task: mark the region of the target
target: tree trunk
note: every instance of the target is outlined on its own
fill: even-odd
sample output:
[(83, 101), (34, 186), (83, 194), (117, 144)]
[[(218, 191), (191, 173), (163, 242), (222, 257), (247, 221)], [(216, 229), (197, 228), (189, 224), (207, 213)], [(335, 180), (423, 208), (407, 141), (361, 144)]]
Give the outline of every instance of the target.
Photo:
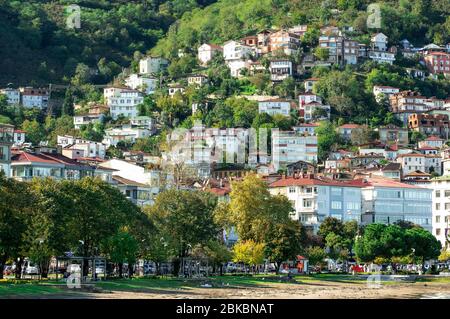
[(2, 256), (2, 258), (0, 260), (0, 279), (3, 279), (4, 278), (3, 274), (5, 266), (6, 260), (7, 260), (6, 257)]
[(128, 277), (131, 279), (133, 276), (133, 264), (129, 264), (128, 267)]
[(23, 262), (24, 262), (23, 257), (20, 257), (18, 260), (17, 264), (16, 262), (15, 277), (17, 279), (21, 279), (22, 274), (22, 270)]
[(118, 265), (119, 271), (119, 278), (123, 278), (123, 263), (119, 263)]
[(275, 262), (275, 268), (277, 276), (279, 273), (280, 268), (281, 264), (277, 262)]
[(220, 276), (223, 276), (223, 264), (221, 263), (219, 267), (219, 270)]
[(158, 276), (160, 275), (160, 262), (155, 262), (155, 266), (156, 270), (155, 268), (156, 272), (155, 275)]

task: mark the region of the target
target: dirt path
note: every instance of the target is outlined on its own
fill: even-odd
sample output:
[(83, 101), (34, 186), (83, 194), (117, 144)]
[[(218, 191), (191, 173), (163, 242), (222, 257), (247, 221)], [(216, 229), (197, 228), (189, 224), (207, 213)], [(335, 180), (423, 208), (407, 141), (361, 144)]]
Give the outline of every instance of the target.
[(108, 293), (87, 294), (84, 296), (88, 298), (121, 299), (147, 299), (151, 298), (176, 299), (232, 298), (243, 299), (257, 299), (259, 298), (282, 299), (362, 299), (395, 298), (411, 298), (432, 297), (437, 296), (450, 298), (450, 284), (446, 283), (403, 283), (383, 285), (379, 288), (370, 288), (364, 283), (321, 282), (314, 283), (305, 283), (294, 285), (272, 283), (268, 284), (263, 287), (241, 288), (194, 288), (186, 290), (176, 290), (161, 292), (156, 290), (153, 292), (126, 292), (116, 291)]

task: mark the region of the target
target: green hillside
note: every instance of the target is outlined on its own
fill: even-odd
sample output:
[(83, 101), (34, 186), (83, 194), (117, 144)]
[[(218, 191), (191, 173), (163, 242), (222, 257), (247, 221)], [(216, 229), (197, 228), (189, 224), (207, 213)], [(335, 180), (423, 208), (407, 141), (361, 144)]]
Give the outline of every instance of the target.
[[(328, 24), (354, 27), (355, 35), (363, 37), (374, 30), (367, 30), (367, 6), (375, 1), (357, 0), (320, 1), (316, 0), (222, 0), (203, 9), (195, 9), (184, 14), (182, 18), (170, 27), (167, 37), (159, 42), (152, 52), (174, 57), (180, 48), (188, 51), (203, 42), (222, 43), (230, 39), (235, 39), (266, 28), (276, 27), (280, 28), (301, 24), (306, 24), (319, 27)], [(433, 42), (441, 45), (450, 42), (450, 2), (446, 0), (419, 0), (411, 1), (401, 0), (399, 1), (377, 1), (380, 5), (382, 19), (380, 31), (386, 34), (393, 44), (407, 37), (415, 46)]]
[[(55, 0), (51, 1), (41, 0), (22, 1), (0, 0), (0, 86), (11, 82), (14, 86), (28, 84), (36, 85), (49, 82), (60, 83), (72, 76), (78, 64), (82, 63), (90, 67), (94, 75), (93, 82), (104, 83), (110, 80), (121, 71), (122, 67), (128, 67), (136, 51), (143, 53), (152, 47), (163, 36), (170, 25), (185, 12), (210, 3), (210, 0), (118, 0), (114, 1), (98, 0)], [(81, 7), (81, 28), (69, 30), (66, 26), (67, 17), (66, 7), (74, 3)]]

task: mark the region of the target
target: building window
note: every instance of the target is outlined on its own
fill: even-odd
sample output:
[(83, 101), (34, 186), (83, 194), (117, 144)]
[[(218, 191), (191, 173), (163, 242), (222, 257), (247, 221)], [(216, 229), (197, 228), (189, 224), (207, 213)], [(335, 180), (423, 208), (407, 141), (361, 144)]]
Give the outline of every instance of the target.
[(450, 210), (450, 203), (445, 203), (445, 210)]
[(332, 201), (331, 206), (332, 209), (342, 209), (342, 202), (338, 201)]
[(296, 191), (295, 187), (289, 187), (289, 193), (295, 193)]
[(436, 230), (436, 236), (439, 236), (441, 234), (441, 230), (442, 229), (438, 228)]
[(445, 197), (450, 197), (450, 190), (445, 190)]
[(436, 203), (435, 208), (436, 210), (440, 210), (440, 203)]
[(436, 223), (440, 223), (440, 216), (439, 215), (435, 217), (435, 219)]

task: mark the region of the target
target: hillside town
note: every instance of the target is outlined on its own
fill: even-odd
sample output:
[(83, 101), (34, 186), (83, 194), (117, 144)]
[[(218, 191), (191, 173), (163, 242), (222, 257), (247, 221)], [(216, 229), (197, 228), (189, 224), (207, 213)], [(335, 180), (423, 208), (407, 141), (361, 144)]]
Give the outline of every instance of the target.
[[(119, 189), (128, 199), (139, 206), (152, 205), (156, 196), (162, 191), (170, 188), (199, 190), (217, 195), (223, 201), (228, 201), (231, 181), (241, 179), (251, 172), (255, 172), (265, 180), (272, 194), (286, 195), (294, 209), (290, 217), (316, 233), (322, 221), (329, 216), (345, 221), (354, 220), (363, 225), (375, 222), (389, 224), (402, 220), (419, 225), (431, 232), (447, 249), (450, 224), (450, 151), (449, 140), (450, 95), (446, 100), (423, 95), (412, 87), (407, 90), (385, 85), (373, 85), (372, 94), (377, 103), (387, 105), (396, 123), (376, 127), (354, 123), (349, 119), (327, 132), (339, 140), (339, 147), (329, 149), (325, 157), (319, 152), (324, 123), (329, 122), (333, 111), (326, 98), (320, 95), (315, 88), (320, 78), (301, 78), (313, 68), (354, 65), (370, 60), (382, 64), (394, 64), (396, 55), (420, 60), (421, 69), (407, 69), (408, 77), (419, 78), (450, 78), (450, 44), (444, 47), (433, 44), (417, 47), (407, 40), (392, 44), (384, 33), (373, 33), (368, 46), (347, 35), (351, 31), (329, 26), (321, 28), (318, 46), (308, 54), (299, 54), (303, 37), (308, 29), (308, 25), (299, 25), (288, 29), (265, 30), (241, 39), (227, 41), (220, 45), (205, 43), (197, 48), (198, 70), (177, 81), (167, 83), (162, 75), (171, 63), (168, 59), (154, 56), (142, 57), (135, 73), (125, 73), (121, 80), (104, 88), (102, 100), (73, 105), (73, 127), (76, 131), (108, 121), (115, 123), (104, 130), (101, 138), (94, 141), (78, 136), (58, 135), (54, 146), (44, 139), (32, 144), (24, 128), (0, 123), (0, 169), (9, 177), (21, 181), (50, 177), (57, 180), (78, 180), (86, 176), (97, 177)], [(232, 77), (239, 78), (257, 74), (269, 74), (273, 86), (279, 85), (287, 79), (302, 79), (303, 87), (296, 87), (293, 98), (253, 93), (237, 96), (257, 105), (258, 114), (295, 118), (286, 128), (255, 129), (246, 127), (207, 127), (198, 119), (191, 127), (166, 137), (173, 143), (158, 156), (128, 147), (140, 141), (162, 133), (160, 117), (141, 113), (144, 100), (158, 91), (166, 90), (168, 99), (183, 99), (187, 90), (197, 90), (210, 83), (205, 68), (214, 61), (223, 61)], [(9, 105), (46, 112), (52, 99), (50, 88), (8, 87), (0, 90)], [(209, 94), (204, 100), (191, 102), (191, 116), (214, 105), (217, 95)], [(108, 151), (127, 144), (119, 156)]]

